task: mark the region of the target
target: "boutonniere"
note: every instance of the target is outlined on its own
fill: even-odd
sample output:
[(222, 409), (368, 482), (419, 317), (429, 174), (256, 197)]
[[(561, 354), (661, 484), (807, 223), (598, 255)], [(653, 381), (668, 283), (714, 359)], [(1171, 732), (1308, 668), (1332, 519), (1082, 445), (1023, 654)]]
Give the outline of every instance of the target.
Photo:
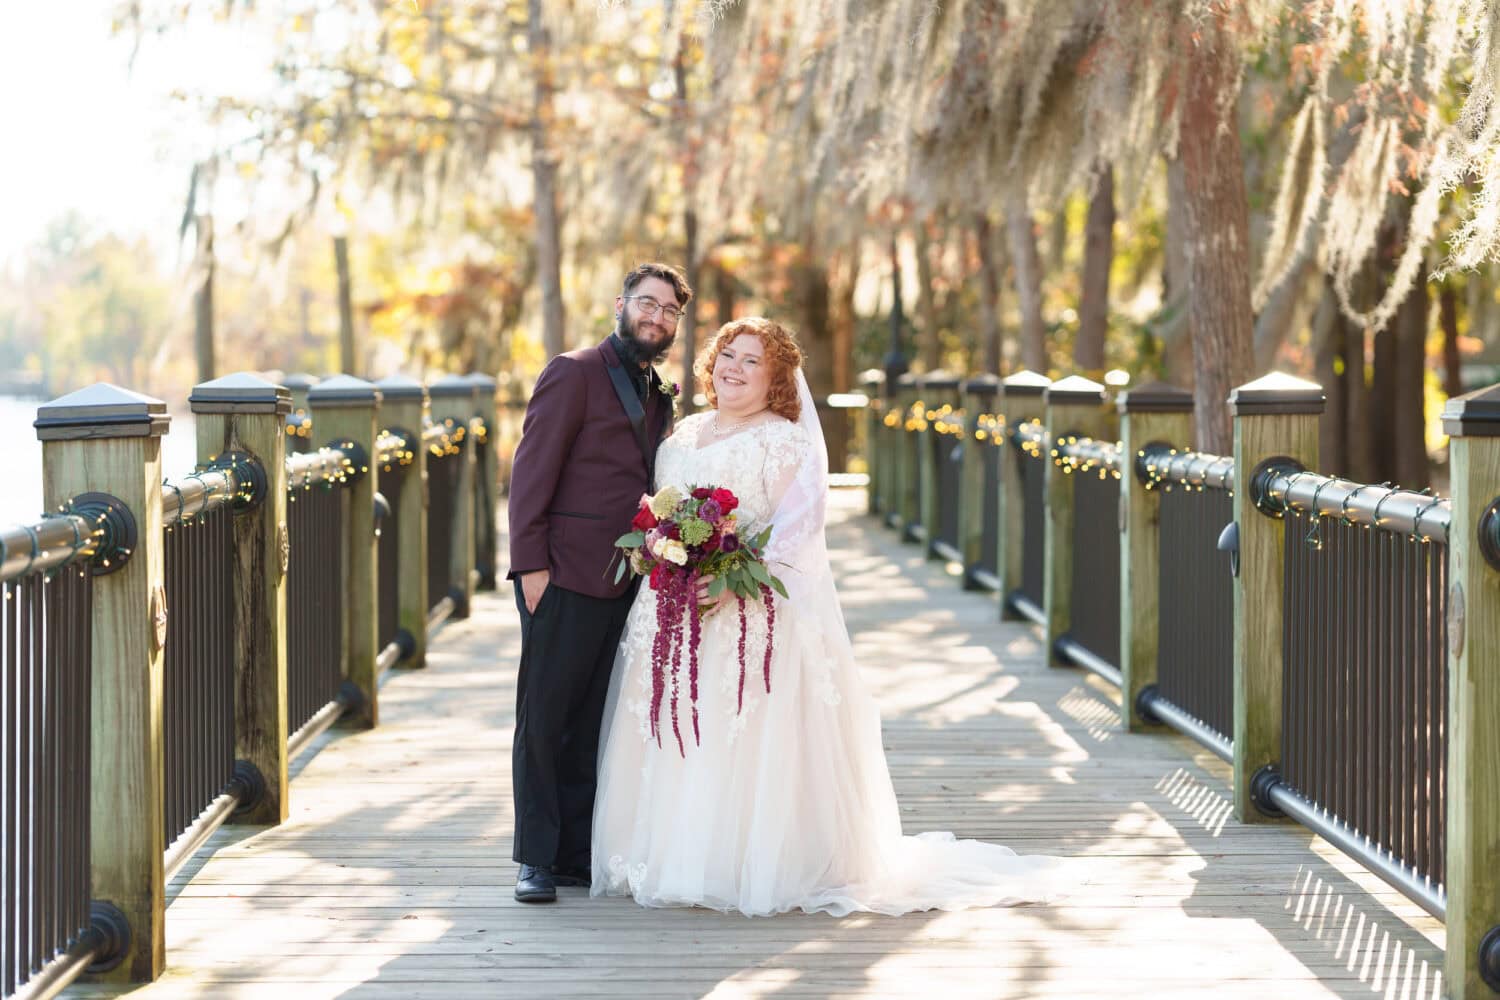
[(659, 372), (657, 372), (657, 382), (656, 389), (671, 401), (675, 413), (678, 401), (681, 391), (681, 387), (679, 383), (662, 378)]

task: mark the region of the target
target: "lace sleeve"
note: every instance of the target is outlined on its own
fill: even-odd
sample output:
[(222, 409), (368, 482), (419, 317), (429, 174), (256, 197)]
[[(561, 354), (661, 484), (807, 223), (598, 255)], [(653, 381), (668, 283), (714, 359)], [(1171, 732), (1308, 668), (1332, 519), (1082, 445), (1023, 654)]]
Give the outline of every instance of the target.
[(771, 534), (765, 553), (769, 569), (787, 588), (790, 599), (795, 604), (803, 602), (809, 588), (828, 572), (825, 536), (826, 502), (826, 470), (826, 455), (818, 456), (808, 435), (797, 425), (789, 425), (787, 432), (778, 434), (767, 448), (764, 475), (774, 512), (770, 520)]

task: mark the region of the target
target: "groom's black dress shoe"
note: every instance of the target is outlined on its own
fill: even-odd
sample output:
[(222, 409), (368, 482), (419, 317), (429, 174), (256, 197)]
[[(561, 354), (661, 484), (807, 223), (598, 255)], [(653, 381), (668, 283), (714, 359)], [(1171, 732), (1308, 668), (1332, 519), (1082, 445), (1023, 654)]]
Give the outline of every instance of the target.
[(559, 886), (570, 887), (580, 887), (587, 888), (591, 887), (591, 870), (587, 867), (579, 867), (577, 868), (554, 868), (552, 873), (555, 884)]
[(531, 903), (556, 901), (556, 884), (552, 872), (547, 867), (524, 864), (520, 866), (514, 893), (515, 897), (518, 901)]

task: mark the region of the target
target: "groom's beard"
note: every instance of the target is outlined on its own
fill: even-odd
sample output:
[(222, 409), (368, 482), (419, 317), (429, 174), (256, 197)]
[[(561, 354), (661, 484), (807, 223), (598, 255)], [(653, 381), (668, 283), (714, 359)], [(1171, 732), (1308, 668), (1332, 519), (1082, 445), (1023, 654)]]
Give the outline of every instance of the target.
[(622, 359), (628, 363), (655, 363), (663, 360), (675, 341), (675, 329), (663, 327), (653, 320), (650, 324), (659, 330), (666, 330), (666, 338), (658, 342), (648, 342), (641, 339), (639, 330), (640, 322), (631, 318), (628, 314), (622, 312), (617, 323), (616, 332), (622, 341), (629, 357)]

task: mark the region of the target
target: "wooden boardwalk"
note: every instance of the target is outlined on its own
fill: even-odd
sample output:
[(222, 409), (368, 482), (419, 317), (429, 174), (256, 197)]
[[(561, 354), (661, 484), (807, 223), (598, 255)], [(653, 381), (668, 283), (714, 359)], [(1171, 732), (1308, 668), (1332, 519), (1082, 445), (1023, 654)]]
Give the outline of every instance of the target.
[[(442, 630), (423, 672), (396, 672), (383, 687), (379, 730), (325, 734), (317, 756), (299, 761), (289, 823), (270, 831), (224, 829), (175, 881), (167, 914), (168, 973), (131, 997), (309, 998), (592, 997), (1135, 997), (1166, 998), (1437, 997), (1443, 926), (1299, 827), (1237, 825), (1229, 815), (1226, 766), (1179, 736), (1123, 735), (1113, 690), (1079, 671), (1046, 667), (1035, 629), (997, 621), (992, 599), (960, 591), (942, 569), (856, 513), (856, 494), (843, 494), (829, 538), (857, 654), (884, 710), (885, 741), (907, 831), (942, 830), (1072, 858), (1079, 885), (1051, 906), (886, 917), (794, 915), (755, 920), (698, 910), (650, 910), (565, 889), (556, 907), (521, 906), (511, 899), (509, 748), (519, 630), (511, 594), (481, 595), (472, 618)], [(65, 997), (116, 995), (98, 987), (74, 986)]]

